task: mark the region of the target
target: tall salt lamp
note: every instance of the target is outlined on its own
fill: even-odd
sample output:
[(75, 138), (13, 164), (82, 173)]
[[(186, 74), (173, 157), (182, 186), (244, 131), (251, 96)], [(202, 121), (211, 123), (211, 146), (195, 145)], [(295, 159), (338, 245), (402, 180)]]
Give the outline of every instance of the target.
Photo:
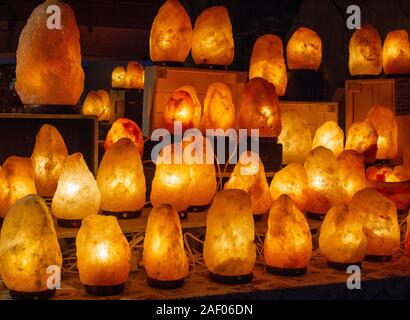
[(97, 116), (99, 121), (108, 121), (110, 114), (110, 107), (109, 109), (110, 97), (106, 90), (98, 90), (96, 91), (90, 91), (87, 95), (85, 99), (81, 110), (83, 115), (93, 115)]
[(119, 218), (135, 218), (141, 215), (141, 211), (145, 204), (146, 183), (140, 155), (136, 146), (129, 138), (122, 138), (113, 145), (104, 155), (99, 168), (97, 176), (97, 182), (101, 195), (101, 208), (106, 215), (113, 215)]
[(4, 221), (1, 231), (0, 246), (0, 272), (3, 282), (10, 291), (11, 297), (15, 299), (48, 299), (55, 295), (55, 289), (50, 288), (48, 281), (52, 275), (49, 271), (49, 267), (54, 266), (61, 268), (62, 264), (62, 257), (52, 217), (45, 202), (41, 197), (34, 195), (27, 195), (18, 201), (13, 205)]
[(192, 56), (196, 65), (213, 65), (228, 66), (233, 62), (235, 50), (231, 22), (226, 8), (222, 6), (214, 6), (206, 9), (198, 16), (193, 30), (192, 45)]
[(400, 248), (400, 229), (397, 217), (397, 209), (395, 203), (375, 190), (369, 188), (357, 192), (353, 197), (349, 206), (355, 215), (363, 218), (363, 230), (367, 238), (367, 243), (366, 260), (371, 261), (390, 261), (392, 257)]
[(312, 70), (316, 71), (319, 69), (322, 59), (322, 43), (320, 38), (317, 33), (310, 29), (303, 27), (299, 27), (293, 34), (287, 45), (287, 65), (290, 70)]
[(152, 25), (149, 44), (151, 60), (155, 62), (176, 62), (183, 63), (186, 59), (191, 49), (192, 41), (192, 24), (189, 16), (178, 0), (167, 0), (160, 8), (157, 14)]
[(385, 75), (410, 74), (410, 45), (409, 38), (408, 34), (406, 30), (397, 30), (388, 33), (385, 39), (383, 46), (383, 67)]
[(348, 132), (345, 149), (348, 150), (355, 150), (363, 154), (366, 163), (373, 163), (376, 159), (377, 150), (378, 134), (376, 130), (373, 126), (370, 121), (364, 121), (360, 122), (356, 122), (352, 124)]
[(129, 61), (127, 65), (126, 74), (126, 88), (133, 89), (144, 89), (144, 79), (145, 75), (143, 66), (137, 62), (135, 61)]
[[(16, 59), (16, 90), (23, 104), (32, 106), (41, 105), (58, 105), (75, 106), (78, 101), (83, 90), (84, 82), (84, 74), (81, 64), (80, 36), (74, 13), (69, 5), (58, 0), (48, 0), (35, 8), (20, 35)], [(55, 4), (61, 9), (61, 29), (48, 29), (49, 14), (47, 8)]]
[(356, 192), (365, 188), (366, 186), (366, 179), (365, 170), (364, 159), (363, 155), (359, 152), (354, 150), (346, 150), (341, 153), (337, 159), (339, 167), (339, 175), (340, 181), (343, 191), (343, 195), (345, 202), (349, 203), (353, 196)]
[(125, 68), (121, 66), (116, 66), (112, 72), (111, 80), (111, 84), (112, 88), (125, 88), (126, 86), (126, 76), (127, 74)]
[(286, 92), (287, 82), (287, 72), (283, 54), (283, 46), (282, 41), (278, 36), (270, 34), (266, 34), (257, 39), (254, 45), (250, 64), (249, 77), (250, 79), (258, 77), (263, 78), (275, 86), (276, 91), (279, 96), (284, 96)]
[(158, 288), (174, 289), (182, 286), (189, 271), (189, 262), (185, 252), (181, 225), (177, 211), (170, 204), (161, 204), (153, 208), (149, 216), (145, 236), (143, 250), (143, 264), (148, 277), (148, 285)]
[(63, 139), (56, 127), (48, 124), (44, 124), (37, 133), (35, 145), (31, 156), (37, 193), (41, 196), (46, 197), (52, 197), (56, 190), (58, 181), (62, 168), (64, 162), (68, 155), (67, 148)]
[(30, 158), (12, 156), (7, 158), (0, 171), (0, 217), (4, 219), (6, 216), (9, 210), (17, 200), (22, 198), (27, 195), (32, 194), (36, 194), (36, 190), (33, 167)]
[(100, 209), (101, 195), (94, 177), (88, 168), (80, 152), (67, 157), (63, 165), (56, 191), (52, 200), (52, 212), (57, 218), (59, 224), (65, 227), (80, 227), (82, 219), (90, 215), (97, 215)]
[(77, 258), (77, 264), (81, 283), (85, 286), (86, 291), (90, 294), (97, 295), (107, 295), (120, 294), (124, 289), (129, 274), (130, 268), (131, 251), (128, 242), (121, 229), (116, 218), (111, 216), (92, 215), (85, 218), (79, 231), (76, 238)]
[(329, 149), (334, 153), (335, 157), (338, 157), (340, 153), (344, 150), (344, 134), (342, 129), (333, 121), (327, 121), (317, 129), (315, 135), (313, 139), (312, 146), (313, 149), (319, 146), (325, 147)]
[(268, 229), (264, 243), (264, 255), (266, 267), (268, 272), (278, 275), (295, 276), (300, 276), (305, 274), (312, 254), (312, 239), (310, 229), (305, 217), (301, 211), (296, 206), (288, 195), (283, 194), (274, 202), (270, 210), (268, 222)]
[(256, 247), (254, 241), (254, 224), (249, 194), (241, 190), (225, 190), (217, 193), (210, 209), (207, 215), (207, 223), (206, 234), (203, 252), (205, 263), (209, 271), (212, 280), (225, 283), (243, 283), (250, 282), (252, 278), (252, 271), (255, 264), (256, 256)]

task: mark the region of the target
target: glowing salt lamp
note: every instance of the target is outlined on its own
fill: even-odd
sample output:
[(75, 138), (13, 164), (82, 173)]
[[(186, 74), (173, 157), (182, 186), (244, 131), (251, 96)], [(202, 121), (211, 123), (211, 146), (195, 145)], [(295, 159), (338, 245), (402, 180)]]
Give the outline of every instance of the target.
[(366, 236), (363, 231), (363, 222), (361, 216), (354, 214), (346, 204), (338, 204), (329, 210), (322, 224), (319, 239), (320, 253), (326, 257), (329, 267), (346, 270), (349, 265), (358, 265), (360, 266), (366, 254), (367, 242)]
[(68, 156), (68, 152), (64, 141), (58, 130), (53, 126), (45, 123), (40, 129), (36, 136), (36, 142), (31, 157), (34, 172), (34, 176), (37, 193), (41, 196), (46, 197), (52, 197), (56, 190), (59, 177), (62, 169), (63, 163)]
[(406, 30), (397, 30), (388, 33), (385, 39), (383, 46), (383, 68), (386, 75), (397, 74), (410, 74), (410, 45), (409, 38), (408, 34)]
[(322, 146), (327, 148), (333, 152), (336, 158), (338, 157), (340, 153), (344, 150), (344, 134), (342, 129), (333, 121), (327, 121), (321, 126), (317, 129), (312, 143), (312, 147), (313, 149), (317, 147)]
[(268, 222), (268, 229), (264, 243), (264, 254), (265, 262), (268, 272), (279, 275), (298, 276), (305, 274), (307, 269), (307, 265), (310, 260), (312, 251), (312, 240), (309, 226), (303, 213), (298, 209), (289, 196), (284, 194), (279, 197), (273, 204), (270, 210)]
[(285, 194), (289, 196), (293, 201), (300, 211), (304, 212), (308, 197), (308, 191), (307, 174), (302, 164), (293, 163), (288, 165), (278, 172), (277, 172), (272, 180), (270, 187), (270, 191), (271, 195), (273, 201), (276, 201), (281, 195)]
[(310, 29), (304, 27), (300, 27), (300, 28), (296, 30), (289, 41), (287, 45), (287, 65), (290, 70), (313, 70), (317, 71), (319, 69), (322, 59), (322, 43), (320, 38), (317, 33)]
[(203, 252), (205, 263), (210, 273), (211, 279), (216, 281), (232, 283), (242, 283), (251, 281), (252, 277), (252, 271), (255, 264), (256, 256), (256, 247), (254, 241), (254, 222), (252, 216), (252, 212), (249, 195), (245, 192), (241, 190), (225, 190), (217, 193), (210, 209), (207, 215), (207, 223), (206, 234)]
[(239, 108), (237, 116), (238, 128), (241, 129), (247, 129), (250, 136), (250, 129), (259, 129), (259, 135), (262, 137), (278, 137), (281, 132), (281, 119), (279, 101), (274, 86), (262, 78), (252, 78), (246, 85), (240, 100)]
[(202, 108), (200, 103), (197, 97), (195, 88), (191, 86), (184, 86), (175, 91), (171, 96), (167, 102), (163, 115), (164, 119), (164, 128), (173, 134), (174, 130), (174, 122), (178, 121), (182, 123), (182, 130), (184, 131), (188, 129), (201, 127), (201, 116)]
[(382, 44), (380, 36), (377, 30), (373, 26), (365, 25), (360, 29), (356, 30), (351, 37), (349, 45), (349, 69), (352, 76), (361, 75), (379, 75), (382, 70)]
[(268, 81), (275, 86), (276, 91), (279, 96), (285, 95), (287, 84), (287, 72), (283, 54), (283, 46), (282, 41), (277, 35), (266, 34), (257, 39), (254, 45), (250, 64), (249, 77), (250, 79), (260, 77)]
[(373, 189), (365, 189), (356, 193), (353, 197), (349, 207), (355, 215), (363, 218), (363, 230), (367, 238), (367, 243), (366, 260), (375, 261), (384, 261), (391, 260), (393, 254), (394, 254), (400, 249), (400, 229), (397, 217), (397, 209), (394, 202)]
[(148, 277), (148, 284), (153, 287), (170, 289), (179, 287), (183, 285), (185, 279), (188, 275), (189, 269), (189, 262), (185, 252), (181, 225), (177, 211), (170, 204), (163, 204), (154, 207), (150, 213), (148, 220), (143, 249), (143, 264)]
[(361, 122), (356, 122), (352, 124), (348, 132), (345, 149), (348, 150), (355, 150), (363, 154), (365, 159), (365, 163), (373, 163), (376, 159), (377, 148), (378, 134), (376, 130), (373, 126), (370, 121), (363, 121)]
[(133, 121), (129, 119), (125, 118), (118, 118), (112, 125), (107, 135), (106, 139), (104, 143), (104, 150), (106, 151), (119, 140), (122, 138), (127, 138), (133, 141), (139, 151), (141, 158), (143, 154), (144, 142), (142, 132), (138, 125)]
[(125, 68), (121, 66), (116, 66), (118, 67), (115, 67), (112, 73), (111, 80), (111, 84), (112, 88), (125, 88), (126, 86), (126, 76), (127, 74)]
[[(81, 66), (80, 37), (74, 13), (69, 5), (57, 0), (48, 0), (35, 8), (20, 35), (17, 51), (16, 78), (16, 90), (22, 102), (29, 105), (43, 104), (48, 105), (76, 105), (83, 90), (84, 80), (84, 73)], [(55, 4), (61, 9), (61, 29), (48, 29), (49, 14), (47, 8)]]
[(146, 183), (141, 160), (138, 150), (134, 143), (129, 138), (122, 138), (113, 145), (104, 155), (97, 174), (97, 182), (101, 195), (101, 208), (106, 215), (114, 215), (121, 218), (133, 218), (139, 216), (145, 204)]
[(281, 117), (282, 129), (278, 139), (278, 141), (283, 147), (283, 153), (282, 162), (283, 164), (298, 163), (304, 163), (307, 155), (312, 148), (312, 141), (311, 132), (308, 126), (298, 111), (294, 110), (281, 112)]
[(152, 61), (173, 62), (184, 62), (191, 49), (192, 41), (192, 24), (189, 16), (178, 0), (167, 0), (160, 8), (155, 18), (151, 28), (150, 40), (149, 44), (150, 48), (150, 57)]
[(56, 191), (53, 198), (51, 207), (54, 215), (58, 218), (58, 222), (64, 226), (76, 227), (80, 226), (82, 219), (90, 215), (95, 215), (99, 212), (101, 200), (101, 195), (96, 182), (92, 174), (89, 170), (80, 152), (67, 157), (63, 165)]
[(0, 272), (3, 282), (10, 291), (11, 298), (20, 299), (46, 299), (51, 298), (56, 291), (48, 286), (49, 280), (52, 274), (48, 272), (50, 266), (56, 266), (61, 268), (62, 262), (62, 257), (53, 222), (52, 217), (44, 200), (38, 196), (34, 195), (28, 195), (17, 201), (11, 208), (3, 223), (1, 231), (0, 248)]
[(130, 267), (131, 252), (128, 242), (121, 229), (116, 218), (111, 216), (92, 215), (85, 218), (79, 231), (76, 238), (77, 258), (77, 264), (81, 283), (85, 286), (86, 291), (91, 294), (100, 295), (109, 295), (122, 293), (129, 275)]
[(233, 62), (234, 56), (234, 43), (231, 22), (226, 8), (222, 6), (214, 6), (206, 9), (198, 16), (193, 30), (192, 43), (192, 56), (196, 65), (215, 65), (228, 66)]
[(208, 87), (204, 102), (204, 107), (202, 117), (202, 130), (205, 134), (207, 129), (215, 129), (213, 130), (221, 129), (225, 131), (231, 128), (235, 127), (236, 114), (232, 99), (232, 94), (230, 88), (226, 85), (217, 81), (216, 83), (213, 83)]
[(384, 107), (378, 106), (374, 106), (369, 112), (366, 118), (367, 121), (371, 122), (373, 126), (376, 130), (378, 134), (377, 149), (377, 153), (376, 158), (381, 160), (392, 159), (396, 157), (398, 150), (398, 128), (396, 118), (394, 113), (389, 109)]
[(341, 153), (337, 159), (339, 167), (339, 176), (341, 185), (343, 190), (344, 200), (348, 203), (356, 192), (365, 188), (366, 186), (366, 179), (365, 172), (364, 159), (363, 155), (359, 152), (354, 150), (346, 150)]
[(7, 158), (0, 171), (0, 217), (5, 218), (9, 210), (17, 200), (29, 194), (36, 194), (36, 188), (35, 184), (33, 166), (30, 158), (12, 156)]
[(90, 91), (87, 95), (82, 107), (82, 114), (87, 115), (94, 115), (98, 116), (99, 121), (109, 121), (109, 111), (110, 111), (109, 107), (110, 97), (108, 93), (104, 90), (99, 90), (97, 91)]
[(137, 89), (144, 89), (144, 69), (142, 65), (135, 61), (131, 61), (127, 63), (126, 78), (126, 88)]

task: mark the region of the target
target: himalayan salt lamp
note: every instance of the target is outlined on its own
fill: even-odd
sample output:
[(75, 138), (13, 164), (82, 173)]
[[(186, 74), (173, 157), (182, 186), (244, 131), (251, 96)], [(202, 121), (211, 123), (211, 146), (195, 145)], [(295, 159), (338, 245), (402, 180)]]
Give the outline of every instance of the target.
[(177, 211), (170, 204), (161, 204), (153, 208), (149, 216), (145, 236), (143, 248), (143, 264), (148, 277), (148, 285), (153, 287), (170, 289), (182, 286), (189, 271), (189, 262), (185, 252), (181, 224)]
[(349, 45), (349, 69), (352, 76), (365, 75), (379, 75), (382, 70), (382, 44), (380, 36), (377, 30), (373, 26), (365, 25), (360, 29), (356, 30), (351, 37)]
[(249, 194), (241, 190), (225, 190), (217, 193), (210, 209), (207, 215), (207, 223), (206, 234), (203, 252), (205, 263), (210, 273), (211, 280), (230, 283), (242, 283), (251, 281), (252, 277), (252, 271), (255, 264), (256, 256), (256, 247), (254, 241), (254, 224)]
[(287, 62), (289, 70), (313, 70), (317, 71), (321, 65), (322, 57), (322, 43), (320, 38), (317, 33), (310, 29), (304, 27), (300, 27), (300, 28), (296, 30), (289, 41), (287, 45)]
[(378, 134), (376, 130), (373, 126), (370, 121), (363, 121), (361, 122), (356, 122), (352, 124), (348, 132), (345, 149), (348, 150), (355, 150), (362, 153), (365, 159), (365, 163), (373, 163), (376, 159), (377, 148)]
[(230, 88), (222, 82), (213, 83), (208, 87), (204, 102), (204, 107), (202, 117), (202, 130), (205, 135), (206, 133), (206, 129), (215, 129), (213, 130), (221, 129), (225, 131), (231, 128), (235, 128), (235, 124), (236, 116), (235, 108), (232, 99), (232, 94)]
[(283, 55), (283, 46), (282, 41), (277, 35), (266, 34), (257, 39), (254, 45), (250, 64), (249, 77), (250, 79), (260, 77), (268, 81), (275, 86), (276, 91), (279, 96), (284, 96), (286, 92), (287, 82), (287, 73), (286, 66)]
[(63, 163), (68, 156), (68, 152), (64, 141), (56, 127), (45, 123), (40, 129), (36, 136), (36, 142), (31, 157), (34, 172), (34, 176), (37, 193), (41, 196), (46, 197), (52, 197), (56, 190), (59, 177), (62, 169)]
[(150, 57), (152, 61), (171, 62), (179, 62), (183, 63), (191, 50), (192, 40), (192, 27), (190, 17), (178, 0), (167, 0), (160, 8), (152, 24), (149, 44), (150, 50)]
[(264, 255), (266, 267), (268, 272), (279, 275), (296, 276), (304, 275), (307, 269), (307, 265), (310, 260), (312, 251), (312, 239), (310, 229), (305, 217), (301, 211), (296, 206), (288, 195), (283, 194), (273, 203), (269, 213), (268, 228), (264, 243)]
[(242, 153), (229, 179), (224, 185), (224, 189), (237, 189), (245, 191), (250, 195), (251, 203), (251, 208), (252, 208), (255, 220), (260, 220), (267, 211), (268, 213), (272, 201), (268, 183), (267, 182), (263, 164), (258, 154), (249, 151)]
[(337, 269), (346, 270), (349, 265), (358, 265), (360, 266), (366, 255), (367, 243), (366, 236), (363, 231), (363, 222), (361, 216), (355, 214), (349, 209), (348, 205), (343, 203), (332, 207), (328, 212), (323, 222), (320, 233), (319, 240), (320, 253), (325, 256), (327, 260), (328, 266)]
[(410, 45), (409, 38), (408, 34), (406, 30), (397, 30), (388, 33), (385, 39), (383, 46), (383, 68), (386, 75), (397, 74), (410, 74)]
[(398, 128), (396, 118), (394, 113), (389, 109), (384, 107), (378, 106), (374, 106), (369, 112), (365, 119), (372, 123), (378, 134), (377, 149), (377, 153), (376, 158), (382, 160), (386, 160), (395, 158), (397, 154), (398, 150)]
[(201, 126), (201, 116), (202, 108), (197, 96), (195, 88), (191, 86), (185, 86), (176, 90), (171, 96), (167, 102), (163, 115), (164, 119), (164, 129), (166, 129), (173, 134), (174, 130), (174, 122), (178, 121), (182, 123), (182, 130), (184, 131), (193, 128), (199, 129)]
[(125, 68), (121, 66), (116, 66), (112, 72), (111, 81), (112, 88), (125, 88), (126, 86), (126, 76), (127, 74)]
[(325, 147), (329, 149), (334, 153), (335, 157), (338, 157), (340, 153), (344, 150), (344, 134), (342, 129), (333, 121), (327, 121), (317, 129), (314, 137), (312, 143), (312, 147), (313, 149), (319, 146)]
[(304, 169), (303, 165), (297, 163), (293, 163), (288, 165), (278, 172), (277, 172), (272, 180), (270, 187), (270, 191), (272, 200), (275, 201), (282, 195), (285, 194), (289, 196), (293, 201), (300, 211), (304, 212), (308, 197), (308, 186), (306, 170)]
[(131, 61), (127, 63), (126, 80), (126, 88), (135, 89), (144, 89), (144, 69), (142, 65), (135, 61)]
[(389, 261), (392, 257), (400, 248), (400, 229), (397, 217), (397, 209), (394, 202), (375, 190), (369, 188), (357, 192), (353, 197), (349, 207), (356, 216), (362, 217), (363, 221), (363, 230), (367, 238), (368, 243), (366, 253), (366, 260), (371, 261)]
[(0, 217), (5, 218), (9, 210), (17, 200), (29, 194), (36, 194), (36, 190), (33, 166), (30, 158), (12, 156), (7, 158), (0, 171)]
[(129, 138), (122, 138), (106, 151), (102, 159), (97, 176), (97, 182), (101, 195), (101, 208), (106, 215), (114, 215), (120, 218), (134, 218), (140, 216), (141, 210), (145, 204), (146, 183), (141, 160), (138, 150), (134, 143)]
[(109, 119), (110, 107), (109, 109), (110, 97), (106, 90), (99, 90), (97, 91), (90, 91), (87, 95), (82, 107), (82, 114), (87, 115), (94, 115), (98, 116), (98, 121), (108, 121)]
[(90, 215), (98, 214), (100, 208), (101, 196), (98, 186), (92, 174), (89, 170), (80, 152), (67, 157), (63, 165), (56, 191), (53, 198), (51, 207), (53, 213), (57, 218), (60, 225), (71, 227), (79, 227), (82, 219)]
[(365, 172), (364, 159), (363, 155), (359, 152), (354, 150), (346, 150), (341, 153), (337, 159), (339, 167), (339, 177), (340, 181), (343, 191), (343, 197), (346, 202), (350, 202), (353, 196), (356, 192), (365, 188), (366, 186), (366, 179)]
[(119, 140), (122, 138), (127, 138), (132, 140), (136, 146), (142, 158), (143, 153), (144, 143), (142, 132), (138, 125), (133, 121), (129, 119), (125, 118), (118, 118), (112, 125), (107, 135), (106, 139), (104, 143), (104, 150), (106, 151)]
[(307, 124), (298, 111), (294, 110), (281, 112), (281, 117), (282, 129), (278, 139), (278, 141), (283, 147), (283, 157), (282, 161), (284, 164), (297, 163), (304, 163), (307, 155), (312, 148), (312, 141), (311, 132)]
[[(83, 90), (84, 82), (84, 74), (81, 64), (81, 56), (79, 38), (80, 37), (74, 13), (69, 5), (57, 0), (48, 0), (35, 8), (20, 35), (17, 51), (16, 70), (16, 90), (22, 102), (29, 105), (43, 104), (48, 105), (76, 105)], [(57, 5), (61, 11), (61, 29), (49, 29), (46, 24), (50, 16), (47, 12), (47, 8), (52, 5)]]
[(237, 116), (238, 128), (241, 129), (247, 129), (250, 136), (250, 129), (259, 129), (259, 135), (262, 137), (278, 137), (281, 132), (281, 119), (279, 101), (274, 86), (262, 78), (252, 78), (246, 85), (240, 100), (239, 108)]
[(310, 217), (315, 218), (322, 218), (332, 206), (342, 201), (342, 190), (339, 178), (339, 168), (338, 163), (333, 153), (328, 149), (322, 146), (320, 146), (312, 150), (307, 157), (304, 166), (307, 174), (308, 182), (308, 199), (306, 207)]
[(234, 42), (231, 24), (227, 9), (222, 6), (214, 6), (206, 9), (198, 16), (193, 30), (192, 45), (192, 56), (196, 65), (215, 65), (228, 66), (233, 62), (234, 56)]
[[(407, 169), (403, 166), (388, 167), (384, 166), (380, 167), (371, 166), (366, 170), (366, 174), (367, 178), (373, 181), (384, 182), (401, 182), (410, 180), (410, 174)], [(389, 190), (393, 193), (393, 190)]]
[(96, 295), (109, 295), (122, 293), (129, 275), (130, 267), (131, 251), (128, 242), (121, 229), (116, 218), (112, 216), (92, 215), (85, 218), (79, 231), (76, 238), (77, 258), (77, 263), (80, 280), (88, 293)]
[(49, 278), (53, 276), (47, 271), (50, 266), (62, 267), (62, 257), (52, 217), (45, 202), (41, 197), (34, 195), (28, 195), (17, 201), (13, 205), (4, 221), (1, 231), (0, 246), (0, 272), (3, 282), (10, 291), (11, 297), (17, 299), (46, 299), (51, 298), (56, 291), (48, 286)]

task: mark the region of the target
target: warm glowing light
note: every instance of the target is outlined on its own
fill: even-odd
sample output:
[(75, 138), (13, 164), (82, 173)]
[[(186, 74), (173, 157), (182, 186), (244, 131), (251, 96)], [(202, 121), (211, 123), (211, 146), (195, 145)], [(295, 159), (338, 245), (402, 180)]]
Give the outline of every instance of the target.
[(376, 159), (377, 148), (378, 134), (376, 130), (373, 126), (370, 121), (365, 121), (361, 122), (356, 122), (352, 124), (348, 132), (345, 149), (348, 150), (355, 150), (363, 154), (366, 163), (373, 163)]
[(125, 68), (121, 66), (116, 66), (118, 67), (115, 67), (112, 73), (112, 78), (111, 82), (112, 88), (125, 88), (126, 86), (126, 72)]
[(397, 74), (410, 74), (410, 45), (409, 38), (408, 34), (406, 30), (397, 30), (388, 33), (385, 39), (383, 47), (383, 68), (386, 75)]
[(312, 143), (312, 147), (313, 149), (320, 146), (326, 147), (326, 148), (331, 150), (337, 158), (344, 149), (344, 134), (342, 129), (333, 121), (327, 121), (321, 126), (317, 129)]
[(106, 151), (113, 145), (122, 138), (127, 138), (133, 141), (137, 148), (141, 157), (142, 157), (143, 153), (144, 143), (142, 132), (138, 125), (133, 121), (129, 119), (125, 118), (118, 118), (112, 125), (107, 135), (106, 139), (104, 143), (104, 150)]
[(337, 159), (339, 167), (339, 176), (343, 191), (344, 200), (348, 203), (356, 192), (365, 188), (366, 186), (365, 168), (364, 163), (364, 158), (362, 154), (357, 151), (353, 150), (346, 150), (341, 153)]
[(110, 97), (108, 93), (104, 90), (100, 90), (96, 91), (90, 91), (87, 95), (82, 107), (82, 114), (87, 115), (96, 115), (100, 121), (108, 121), (110, 114), (110, 106), (109, 108), (110, 101)]

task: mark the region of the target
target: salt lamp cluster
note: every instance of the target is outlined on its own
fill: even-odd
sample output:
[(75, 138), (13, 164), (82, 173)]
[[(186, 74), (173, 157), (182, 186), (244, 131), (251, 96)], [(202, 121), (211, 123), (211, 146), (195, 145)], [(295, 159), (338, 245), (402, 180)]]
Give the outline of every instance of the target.
[(344, 149), (344, 134), (342, 129), (333, 121), (327, 121), (319, 127), (316, 131), (315, 135), (313, 139), (312, 146), (313, 149), (319, 146), (325, 147), (332, 151), (336, 158)]
[(385, 75), (410, 74), (410, 45), (409, 38), (408, 34), (406, 30), (394, 30), (396, 31), (389, 32), (386, 37), (383, 46), (383, 67)]
[(383, 166), (379, 167), (371, 166), (366, 170), (366, 174), (367, 178), (373, 181), (386, 182), (392, 183), (393, 182), (401, 182), (410, 180), (410, 173), (407, 168), (403, 166), (399, 166), (391, 167)]
[[(31, 105), (76, 105), (83, 90), (84, 82), (84, 74), (81, 64), (80, 36), (74, 13), (69, 5), (58, 0), (48, 0), (35, 8), (20, 35), (16, 58), (16, 91), (24, 104)], [(61, 11), (61, 21), (62, 29), (49, 29), (46, 24), (50, 16), (47, 12), (47, 8), (52, 5), (57, 5)]]
[(120, 66), (115, 67), (112, 73), (111, 78), (111, 84), (112, 88), (135, 89), (143, 89), (144, 87), (145, 74), (143, 66), (136, 61), (129, 61), (127, 65), (126, 70), (124, 67)]
[(367, 121), (353, 123), (349, 129), (346, 141), (345, 150), (355, 150), (363, 154), (366, 163), (373, 163), (376, 159), (377, 150), (378, 134), (376, 130), (373, 126), (371, 122)]
[(364, 159), (363, 155), (359, 152), (354, 150), (346, 150), (341, 153), (337, 159), (339, 167), (339, 177), (340, 181), (343, 191), (343, 196), (345, 202), (349, 203), (355, 193), (365, 188), (366, 186), (366, 180)]
[(99, 121), (108, 121), (110, 114), (110, 107), (109, 109), (110, 97), (106, 90), (98, 90), (96, 91), (90, 91), (87, 95), (85, 99), (81, 110), (82, 114), (87, 115), (93, 115), (97, 116)]

